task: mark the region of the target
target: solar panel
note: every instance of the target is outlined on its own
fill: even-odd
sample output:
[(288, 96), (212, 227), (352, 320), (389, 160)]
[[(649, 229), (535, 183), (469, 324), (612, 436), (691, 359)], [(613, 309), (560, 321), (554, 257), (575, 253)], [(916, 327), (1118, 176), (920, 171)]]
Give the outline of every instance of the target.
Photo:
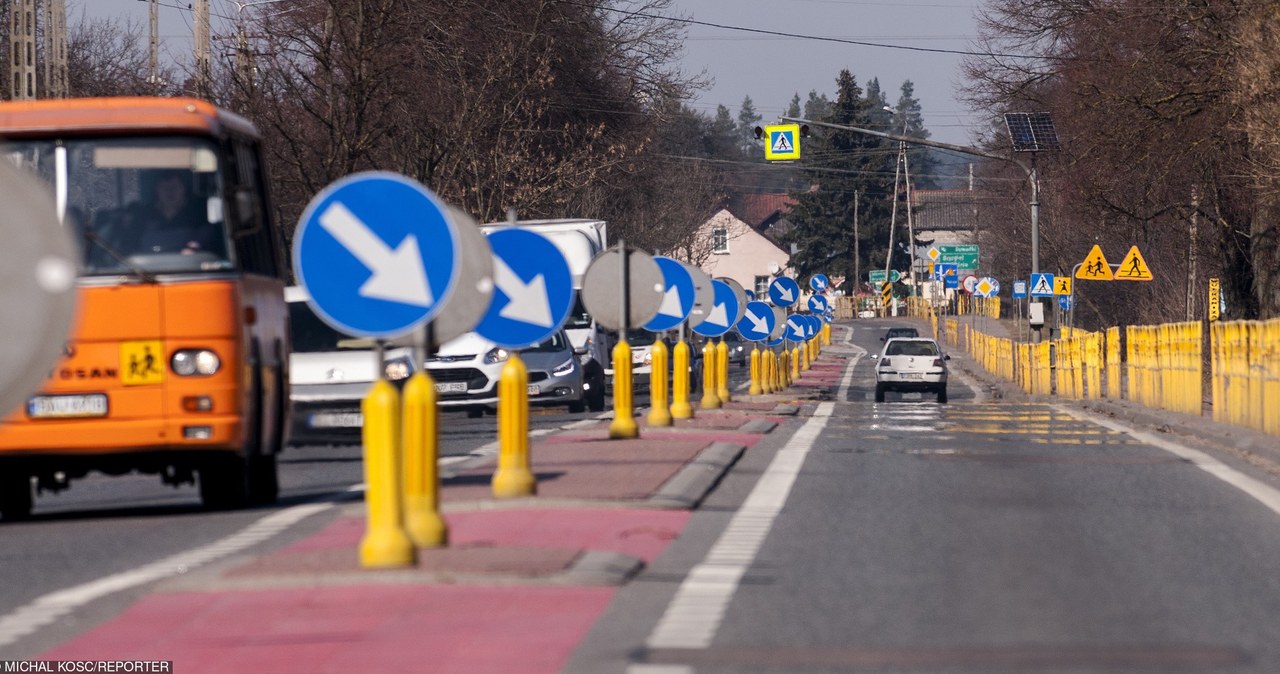
[(1038, 113), (1006, 113), (1004, 117), (1015, 152), (1031, 152), (1060, 149), (1060, 143), (1049, 113), (1042, 112)]

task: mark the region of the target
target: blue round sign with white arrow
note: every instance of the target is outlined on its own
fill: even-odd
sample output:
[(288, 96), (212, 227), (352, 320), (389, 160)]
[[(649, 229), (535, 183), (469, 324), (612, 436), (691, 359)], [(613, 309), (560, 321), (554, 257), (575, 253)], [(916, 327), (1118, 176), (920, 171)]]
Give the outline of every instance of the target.
[(695, 300), (695, 286), (692, 277), (682, 264), (673, 258), (655, 255), (654, 260), (658, 265), (664, 278), (664, 289), (663, 298), (657, 314), (641, 327), (652, 332), (661, 332), (675, 328), (688, 317), (693, 308)]
[(293, 246), (293, 262), (300, 284), (307, 290), (312, 308), (328, 324), (346, 334), (370, 337), (389, 337), (403, 334), (431, 319), (448, 301), (458, 277), (458, 236), (444, 204), (426, 187), (402, 175), (386, 172), (362, 172), (340, 179), (321, 191), (309, 202), (298, 223)]
[(784, 333), (785, 338), (792, 341), (805, 341), (807, 332), (805, 319), (800, 315), (794, 314), (789, 316), (786, 322), (787, 327)]
[(798, 283), (793, 279), (789, 277), (779, 277), (772, 282), (769, 286), (768, 291), (770, 298), (776, 306), (783, 307), (788, 307), (798, 301), (800, 294), (800, 288)]
[(812, 295), (809, 299), (807, 304), (810, 311), (816, 314), (825, 312), (827, 309), (829, 304), (825, 295)]
[(712, 281), (714, 293), (714, 299), (712, 308), (705, 319), (693, 328), (693, 332), (706, 337), (716, 337), (725, 333), (734, 326), (734, 320), (738, 314), (739, 304), (738, 292), (731, 286), (723, 281), (717, 279)]
[(810, 279), (810, 288), (816, 292), (825, 292), (829, 285), (828, 277), (823, 274), (815, 274)]
[(810, 315), (804, 315), (805, 323), (806, 339), (812, 339), (817, 333), (821, 326), (821, 321), (816, 316)]
[(487, 312), (475, 329), (477, 333), (500, 346), (508, 348), (522, 348), (537, 344), (553, 335), (565, 323), (573, 303), (573, 279), (567, 263), (557, 247), (544, 236), (524, 229), (508, 228), (494, 231), (487, 236), (493, 253), (494, 279), (494, 295)]
[(785, 335), (785, 329), (783, 334), (775, 338), (766, 340), (763, 343), (767, 346), (774, 347), (783, 344), (786, 338)]
[(763, 302), (757, 301), (752, 301), (747, 303), (746, 309), (737, 325), (738, 332), (745, 340), (758, 342), (767, 340), (776, 326), (776, 318), (772, 308)]

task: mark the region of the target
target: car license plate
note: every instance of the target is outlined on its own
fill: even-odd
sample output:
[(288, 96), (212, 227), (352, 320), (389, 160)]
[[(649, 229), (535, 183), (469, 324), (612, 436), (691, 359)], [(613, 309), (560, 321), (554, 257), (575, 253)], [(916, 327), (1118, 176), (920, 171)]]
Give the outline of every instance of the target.
[(528, 389), (527, 391), (528, 395), (540, 395), (540, 385), (528, 385)]
[(900, 374), (901, 378), (906, 379), (910, 379), (917, 380), (922, 379), (922, 373), (916, 372), (902, 372)]
[(466, 382), (443, 382), (435, 384), (435, 389), (437, 393), (465, 393), (467, 390), (467, 386)]
[(308, 420), (309, 424), (312, 428), (355, 428), (363, 426), (363, 417), (362, 413), (356, 412), (349, 412), (347, 413), (319, 413), (311, 415)]
[(29, 399), (27, 407), (28, 416), (32, 418), (65, 418), (98, 417), (106, 416), (108, 411), (107, 398), (105, 394), (38, 396)]

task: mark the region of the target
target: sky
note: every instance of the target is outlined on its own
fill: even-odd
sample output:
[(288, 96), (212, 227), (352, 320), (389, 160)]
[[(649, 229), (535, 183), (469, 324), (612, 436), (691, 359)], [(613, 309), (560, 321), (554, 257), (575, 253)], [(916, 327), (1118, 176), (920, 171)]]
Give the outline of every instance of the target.
[[(787, 37), (689, 23), (681, 67), (687, 74), (705, 73), (714, 83), (698, 95), (692, 106), (712, 116), (721, 103), (736, 117), (744, 98), (749, 95), (765, 123), (777, 120), (797, 92), (804, 101), (811, 89), (834, 99), (836, 75), (847, 67), (863, 88), (870, 79), (877, 78), (891, 105), (896, 103), (902, 82), (913, 81), (916, 98), (921, 102), (925, 123), (934, 140), (963, 145), (971, 144), (970, 132), (980, 120), (955, 99), (956, 87), (961, 82), (959, 54), (927, 52), (916, 49), (968, 50), (976, 34), (974, 14), (982, 2), (973, 0), (672, 0), (670, 13), (694, 21), (738, 28), (794, 34), (808, 37)], [(188, 63), (192, 26), (188, 0), (160, 0), (161, 58), (180, 58)], [(149, 4), (141, 0), (68, 0), (68, 23), (77, 23), (82, 11), (91, 16), (128, 17), (146, 30)], [(211, 0), (213, 32), (226, 32), (238, 4), (233, 0)], [(892, 45), (879, 47), (824, 41), (814, 37)], [(239, 4), (271, 4), (271, 0), (248, 0)]]
[[(699, 95), (693, 107), (711, 115), (723, 103), (735, 119), (746, 95), (767, 123), (784, 114), (794, 94), (799, 93), (803, 105), (811, 89), (834, 99), (836, 77), (841, 69), (848, 68), (863, 89), (869, 80), (877, 78), (891, 106), (896, 103), (902, 83), (909, 79), (922, 106), (925, 125), (934, 140), (964, 145), (973, 143), (969, 132), (980, 120), (955, 99), (957, 84), (961, 83), (961, 55), (839, 43), (813, 39), (778, 36), (695, 24), (688, 25), (683, 68), (691, 74), (704, 71), (715, 83)], [(906, 47), (966, 51), (976, 36), (974, 14), (981, 4), (980, 0), (673, 0), (672, 8), (691, 21), (791, 34)]]

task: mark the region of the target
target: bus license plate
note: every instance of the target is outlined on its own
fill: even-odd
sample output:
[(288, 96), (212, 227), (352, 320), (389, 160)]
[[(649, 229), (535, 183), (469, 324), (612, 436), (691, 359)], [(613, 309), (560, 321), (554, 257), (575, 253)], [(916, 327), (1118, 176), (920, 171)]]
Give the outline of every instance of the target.
[(32, 418), (66, 418), (99, 417), (106, 416), (108, 411), (107, 396), (102, 394), (38, 396), (29, 399), (27, 407), (28, 416)]
[(444, 382), (435, 384), (435, 389), (437, 393), (467, 393), (467, 386), (466, 382)]
[(348, 412), (344, 413), (320, 413), (311, 415), (308, 420), (310, 428), (355, 428), (363, 426), (363, 415), (359, 412)]

